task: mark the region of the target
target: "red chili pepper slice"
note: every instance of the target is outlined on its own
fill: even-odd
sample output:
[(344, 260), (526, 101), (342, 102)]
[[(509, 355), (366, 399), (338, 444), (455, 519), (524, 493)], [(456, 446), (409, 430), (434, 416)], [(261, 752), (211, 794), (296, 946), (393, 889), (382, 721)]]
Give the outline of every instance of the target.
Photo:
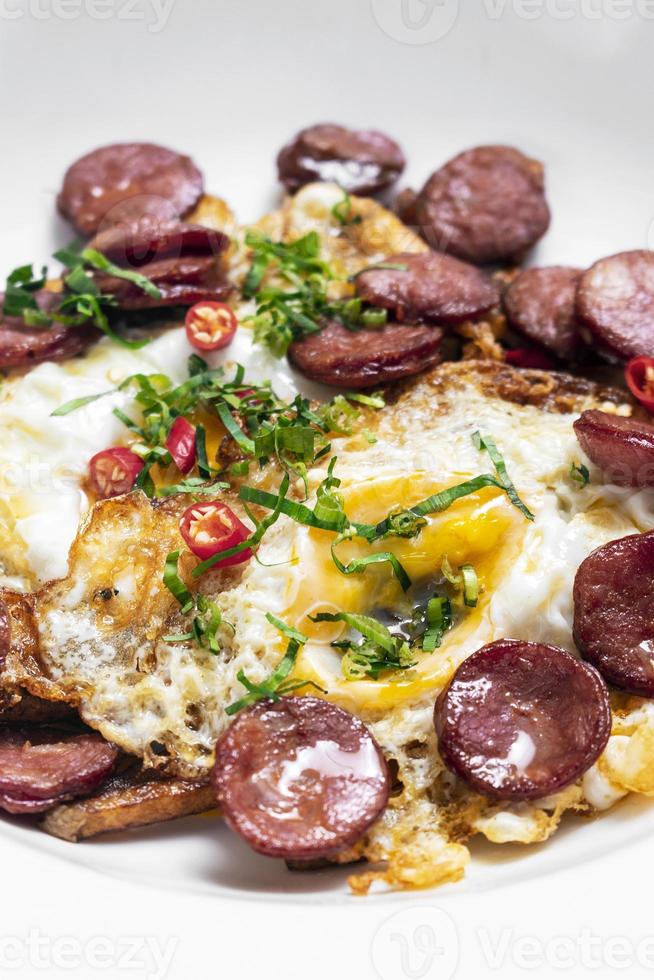
[(166, 446), (179, 470), (185, 475), (193, 468), (196, 457), (196, 445), (195, 441), (196, 433), (196, 428), (181, 415), (173, 423), (166, 441)]
[(187, 337), (190, 343), (197, 349), (204, 351), (212, 351), (227, 347), (231, 342), (238, 326), (237, 318), (229, 306), (224, 303), (213, 301), (204, 301), (195, 304), (186, 313), (185, 322)]
[(647, 356), (639, 356), (629, 361), (625, 371), (626, 382), (632, 394), (649, 412), (654, 413), (654, 358)]
[[(235, 547), (248, 538), (251, 533), (229, 507), (220, 501), (209, 501), (190, 506), (183, 514), (180, 523), (180, 532), (189, 549), (200, 559), (205, 560), (221, 552)], [(217, 563), (215, 567), (224, 567), (239, 564), (250, 559), (254, 553), (249, 548)]]
[(133, 487), (144, 465), (142, 458), (130, 450), (124, 447), (111, 447), (94, 455), (89, 462), (89, 479), (91, 487), (98, 497), (105, 499), (129, 492)]

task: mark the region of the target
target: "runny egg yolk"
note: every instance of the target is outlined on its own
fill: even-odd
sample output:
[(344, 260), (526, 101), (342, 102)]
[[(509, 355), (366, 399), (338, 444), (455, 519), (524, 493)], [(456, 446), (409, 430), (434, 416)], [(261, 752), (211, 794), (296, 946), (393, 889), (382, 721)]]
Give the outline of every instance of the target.
[[(461, 594), (455, 600), (457, 625), (444, 636), (442, 645), (432, 654), (416, 653), (417, 665), (409, 670), (389, 673), (376, 680), (346, 680), (342, 675), (339, 652), (329, 645), (345, 631), (342, 624), (312, 622), (309, 616), (321, 611), (343, 611), (370, 615), (381, 609), (410, 614), (411, 604), (387, 562), (367, 566), (365, 572), (345, 576), (336, 567), (329, 551), (335, 535), (304, 527), (297, 546), (298, 567), (309, 570), (300, 580), (283, 618), (303, 631), (310, 639), (297, 660), (295, 675), (313, 681), (341, 702), (348, 701), (355, 707), (386, 707), (441, 685), (453, 669), (452, 652), (466, 637), (484, 628), (489, 598), (501, 572), (516, 554), (523, 518), (502, 490), (490, 487), (460, 499), (444, 511), (427, 517), (427, 523), (414, 538), (389, 537), (371, 545), (359, 538), (338, 545), (338, 556), (344, 563), (374, 552), (391, 551), (405, 568), (414, 585), (438, 588), (444, 557), (454, 569), (470, 563), (477, 572), (480, 596), (476, 608), (465, 608)], [(393, 511), (407, 509), (444, 488), (432, 475), (422, 472), (398, 477), (374, 480), (342, 488), (346, 512), (352, 521), (372, 524), (380, 521)], [(469, 477), (461, 474), (460, 483)]]

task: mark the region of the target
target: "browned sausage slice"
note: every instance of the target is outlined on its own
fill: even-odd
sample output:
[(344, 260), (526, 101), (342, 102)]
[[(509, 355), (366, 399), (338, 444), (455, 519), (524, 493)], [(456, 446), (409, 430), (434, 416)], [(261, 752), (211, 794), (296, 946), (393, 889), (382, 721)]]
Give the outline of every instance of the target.
[(242, 710), (218, 742), (212, 779), (219, 804), (229, 825), (257, 851), (266, 855), (290, 859), (308, 859), (327, 856), (354, 844), (382, 813), (389, 798), (389, 772), (381, 750), (364, 724), (346, 711), (326, 701), (312, 697), (287, 697), (278, 702), (265, 700)]
[(179, 305), (190, 305), (201, 301), (222, 300), (230, 294), (231, 286), (221, 278), (215, 258), (209, 255), (159, 259), (139, 268), (140, 272), (152, 281), (162, 293), (160, 298), (151, 297), (139, 287), (123, 279), (107, 275), (96, 275), (95, 280), (102, 292), (114, 296), (121, 310), (137, 310)]
[[(65, 360), (81, 353), (100, 335), (97, 330), (88, 325), (77, 327), (66, 327), (53, 321), (51, 327), (41, 328), (27, 327), (21, 317), (5, 316), (0, 312), (0, 368), (5, 369), (32, 366), (45, 361), (56, 361)], [(35, 294), (40, 308), (45, 312), (51, 312), (62, 300), (59, 294), (45, 290), (41, 290)], [(0, 311), (5, 297), (0, 293)]]
[(477, 264), (499, 263), (519, 260), (542, 236), (549, 226), (550, 212), (545, 198), (543, 168), (541, 163), (508, 146), (480, 146), (459, 154), (431, 176), (420, 193), (415, 205), (415, 216), (421, 232), (432, 247)]
[(332, 321), (324, 330), (292, 343), (288, 353), (293, 364), (308, 378), (332, 386), (350, 388), (365, 388), (411, 376), (439, 363), (441, 359), (440, 348), (443, 335), (441, 328), (421, 325), (403, 326), (392, 324), (373, 330), (351, 331)]
[(654, 537), (654, 531), (643, 534), (632, 535), (609, 543), (597, 549), (579, 565), (574, 584), (574, 635), (576, 644), (584, 657), (596, 666), (609, 682), (632, 693), (648, 697), (654, 697)]
[(606, 481), (619, 486), (632, 487), (654, 487), (654, 426), (640, 420), (616, 415), (597, 410), (586, 410), (574, 423), (574, 430), (580, 445), (591, 461), (600, 468)]
[(44, 811), (62, 801), (91, 792), (110, 774), (117, 757), (117, 750), (97, 734), (72, 735), (52, 729), (17, 729), (5, 728), (0, 731), (0, 807), (12, 813), (31, 813)]
[(454, 324), (481, 315), (499, 302), (499, 289), (485, 274), (473, 266), (441, 253), (427, 252), (418, 254), (400, 253), (389, 257), (383, 264), (404, 266), (405, 270), (382, 268), (374, 269), (361, 273), (356, 280), (357, 293), (366, 301), (376, 306), (392, 310), (398, 322), (423, 320), (446, 324)]
[(527, 269), (516, 277), (503, 294), (503, 305), (510, 325), (530, 340), (540, 344), (562, 359), (570, 358), (575, 352), (579, 343), (579, 335), (575, 312), (575, 299), (577, 286), (582, 270), (561, 266)]
[(84, 156), (71, 165), (64, 177), (62, 189), (57, 199), (57, 205), (61, 214), (70, 220), (81, 234), (91, 237), (102, 224), (112, 224), (147, 213), (163, 219), (179, 218), (191, 210), (203, 193), (203, 179), (201, 173), (190, 158), (164, 147), (148, 143), (124, 143), (101, 147)]
[(607, 351), (623, 358), (654, 354), (654, 251), (644, 250), (633, 250), (598, 260), (581, 278), (577, 295), (577, 316), (588, 327)]
[(147, 215), (131, 223), (108, 228), (101, 231), (87, 246), (101, 252), (111, 261), (122, 266), (138, 267), (156, 260), (172, 257), (194, 255), (221, 254), (227, 247), (230, 239), (224, 233), (202, 226), (173, 221), (159, 221)]
[(404, 154), (396, 142), (381, 132), (370, 130), (351, 130), (336, 124), (317, 124), (301, 131), (280, 151), (277, 160), (279, 179), (290, 193), (294, 193), (306, 184), (315, 181), (327, 181), (336, 183), (349, 192), (359, 194), (374, 194), (386, 188), (398, 178), (405, 166)]
[(436, 703), (435, 722), (440, 752), (447, 767), (481, 793), (497, 799), (516, 800), (542, 798), (563, 788), (576, 780), (596, 761), (607, 743), (611, 728), (611, 715), (607, 688), (596, 670), (560, 648), (536, 643), (504, 639), (485, 646), (463, 662)]
[(126, 311), (142, 310), (176, 306), (185, 307), (201, 302), (225, 301), (229, 296), (232, 290), (230, 285), (224, 282), (217, 282), (211, 285), (181, 283), (177, 284), (161, 283), (159, 287), (162, 294), (158, 300), (153, 299), (142, 293), (137, 296), (135, 293), (124, 297), (120, 302), (120, 308)]

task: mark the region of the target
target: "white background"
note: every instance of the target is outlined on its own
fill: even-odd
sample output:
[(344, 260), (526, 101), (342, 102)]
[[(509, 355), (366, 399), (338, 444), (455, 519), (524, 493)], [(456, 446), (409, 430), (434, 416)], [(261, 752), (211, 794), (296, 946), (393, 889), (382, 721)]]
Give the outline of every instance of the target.
[[(0, 275), (29, 260), (42, 261), (71, 234), (54, 214), (53, 202), (63, 170), (77, 155), (101, 143), (132, 139), (162, 142), (191, 154), (206, 174), (207, 189), (227, 199), (242, 219), (253, 218), (276, 200), (274, 156), (281, 143), (304, 124), (330, 120), (384, 129), (401, 141), (410, 160), (407, 181), (416, 185), (453, 153), (480, 142), (510, 142), (545, 161), (554, 223), (533, 260), (586, 264), (603, 254), (652, 244), (654, 211), (652, 92), (653, 3), (624, 0), (442, 0), (427, 6), (415, 0), (394, 0), (212, 0), (80, 0), (0, 0), (0, 188), (1, 204)], [(648, 884), (654, 849), (647, 838), (652, 815), (645, 805), (628, 806), (605, 819), (563, 835), (547, 848), (509, 849), (492, 858), (480, 847), (469, 883), (430, 894), (356, 900), (320, 877), (298, 884), (269, 863), (252, 860), (224, 831), (216, 829), (216, 872), (198, 886), (196, 868), (212, 867), (214, 827), (190, 822), (168, 829), (160, 840), (146, 833), (124, 844), (59, 845), (11, 824), (0, 834), (3, 880), (0, 902), (0, 977), (159, 977), (144, 959), (145, 939), (176, 946), (168, 977), (375, 978), (508, 978), (649, 976), (654, 968), (654, 946), (641, 943), (654, 933)], [(92, 938), (106, 937), (105, 955), (87, 963)], [(132, 965), (124, 961), (127, 936), (136, 938)]]

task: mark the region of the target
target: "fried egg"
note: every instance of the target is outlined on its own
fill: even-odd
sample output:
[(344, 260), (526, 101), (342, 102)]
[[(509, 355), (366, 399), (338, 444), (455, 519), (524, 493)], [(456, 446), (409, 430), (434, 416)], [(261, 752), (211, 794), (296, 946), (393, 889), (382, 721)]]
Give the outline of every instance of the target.
[[(327, 697), (364, 719), (394, 764), (402, 791), (361, 844), (361, 855), (388, 861), (387, 882), (422, 885), (461, 874), (468, 855), (460, 840), (479, 831), (495, 842), (543, 840), (554, 830), (564, 810), (607, 807), (630, 790), (654, 792), (649, 750), (654, 736), (654, 713), (635, 697), (614, 706), (614, 733), (603, 756), (581, 782), (546, 800), (528, 804), (497, 803), (476, 795), (444, 771), (436, 751), (432, 717), (435, 698), (464, 658), (487, 642), (504, 637), (553, 643), (574, 652), (572, 633), (572, 585), (577, 566), (595, 548), (612, 539), (654, 527), (651, 495), (606, 487), (591, 466), (591, 482), (583, 489), (570, 476), (572, 465), (584, 461), (571, 425), (586, 406), (626, 412), (590, 387), (586, 395), (567, 391), (565, 377), (518, 373), (498, 364), (466, 362), (444, 365), (414, 383), (391, 406), (366, 413), (367, 439), (360, 432), (331, 442), (349, 519), (372, 523), (398, 508), (407, 508), (435, 492), (490, 471), (490, 461), (471, 438), (476, 431), (493, 436), (521, 498), (535, 517), (530, 522), (499, 488), (486, 487), (430, 517), (416, 538), (344, 542), (339, 553), (343, 562), (380, 548), (394, 552), (418, 589), (433, 589), (445, 557), (453, 567), (471, 563), (477, 571), (481, 595), (475, 608), (466, 608), (460, 595), (453, 596), (454, 624), (434, 653), (417, 653), (415, 666), (373, 679), (348, 680), (343, 674), (340, 651), (330, 644), (343, 635), (340, 623), (314, 624), (310, 618), (320, 611), (406, 616), (412, 603), (384, 563), (361, 573), (343, 576), (332, 560), (333, 535), (281, 517), (265, 536), (256, 561), (206, 575), (200, 587), (222, 610), (221, 654), (214, 655), (190, 643), (171, 643), (165, 638), (189, 627), (162, 581), (164, 556), (181, 544), (176, 524), (186, 502), (173, 499), (154, 505), (139, 493), (97, 504), (72, 547), (70, 576), (43, 588), (33, 599), (32, 641), (39, 646), (39, 673), (21, 659), (21, 642), (8, 657), (5, 677), (37, 694), (74, 701), (86, 721), (124, 749), (144, 758), (147, 764), (186, 776), (199, 776), (211, 766), (213, 745), (228, 721), (224, 708), (246, 693), (237, 675), (242, 671), (255, 683), (263, 681), (281, 658), (286, 641), (265, 616), (269, 612), (309, 635), (292, 676), (319, 686)], [(275, 492), (282, 476), (272, 465), (261, 473), (257, 485)], [(326, 472), (326, 462), (309, 472), (309, 507)], [(191, 559), (179, 569), (190, 583)], [(365, 874), (354, 886), (363, 890), (370, 883)], [(247, 520), (235, 499), (225, 498)]]
[[(428, 518), (417, 536), (369, 543), (356, 538), (337, 545), (341, 563), (390, 551), (413, 580), (405, 593), (386, 561), (345, 576), (332, 559), (333, 535), (281, 516), (264, 537), (256, 561), (203, 576), (199, 589), (219, 605), (223, 618), (218, 656), (192, 643), (168, 639), (188, 631), (189, 621), (162, 582), (166, 554), (183, 546), (177, 524), (189, 500), (174, 497), (154, 504), (139, 492), (91, 506), (84, 484), (89, 457), (107, 446), (129, 443), (129, 434), (111, 410), (135, 411), (129, 392), (114, 392), (63, 418), (51, 415), (63, 402), (111, 390), (132, 373), (166, 373), (175, 383), (184, 380), (190, 348), (183, 329), (170, 326), (140, 351), (125, 350), (104, 339), (83, 357), (9, 378), (0, 395), (0, 581), (12, 614), (13, 642), (4, 667), (3, 683), (75, 704), (86, 722), (149, 766), (188, 778), (207, 775), (216, 741), (229, 721), (224, 709), (245, 694), (239, 673), (260, 684), (278, 664), (287, 642), (265, 615), (270, 613), (307, 635), (292, 675), (366, 721), (394, 768), (398, 789), (384, 815), (359, 844), (338, 860), (360, 857), (387, 863), (385, 872), (365, 872), (351, 881), (362, 892), (379, 873), (389, 885), (423, 886), (460, 877), (470, 854), (462, 842), (476, 832), (495, 842), (545, 840), (567, 809), (605, 809), (630, 791), (654, 794), (654, 712), (649, 701), (615, 696), (613, 734), (604, 753), (583, 779), (547, 800), (526, 804), (492, 802), (472, 792), (444, 770), (437, 752), (432, 716), (435, 699), (464, 658), (502, 636), (554, 644), (572, 651), (572, 584), (577, 567), (590, 552), (607, 541), (654, 527), (651, 494), (605, 486), (578, 446), (571, 423), (586, 407), (629, 413), (629, 408), (592, 385), (540, 372), (519, 373), (494, 362), (449, 363), (412, 382), (382, 410), (367, 409), (356, 433), (331, 440), (341, 492), (349, 520), (371, 524), (443, 490), (492, 470), (492, 462), (471, 438), (478, 431), (494, 438), (521, 499), (535, 517), (531, 522), (498, 487), (484, 487)], [(471, 564), (477, 575), (480, 596), (474, 608), (465, 605), (461, 591), (450, 588), (454, 621), (436, 651), (416, 654), (412, 666), (371, 679), (346, 677), (339, 647), (348, 627), (312, 620), (319, 612), (350, 612), (406, 623), (426, 596), (445, 586), (443, 561), (455, 569)], [(309, 185), (256, 226), (274, 239), (291, 240), (314, 230), (321, 234), (322, 254), (341, 278), (333, 289), (348, 291), (347, 277), (393, 252), (423, 250), (424, 244), (376, 202), (352, 199), (353, 212), (361, 221), (343, 226), (332, 213), (343, 192), (329, 184)], [(269, 380), (281, 398), (326, 393), (305, 385), (288, 366), (253, 344), (249, 330), (240, 328), (232, 347), (208, 357), (212, 366), (241, 363), (252, 382)], [(248, 267), (248, 252), (237, 239), (228, 256), (230, 275), (238, 285)], [(258, 488), (277, 493), (282, 474), (272, 465), (252, 477)], [(313, 506), (328, 463), (326, 458), (308, 474), (308, 507)], [(225, 221), (225, 210), (208, 201), (196, 220)], [(572, 465), (588, 464), (592, 481), (583, 488), (570, 477)], [(178, 571), (191, 587), (194, 561), (186, 554)], [(247, 524), (249, 518), (229, 491), (224, 498)], [(250, 302), (235, 304), (241, 320), (253, 311)], [(290, 496), (301, 500), (305, 487), (298, 481)]]

